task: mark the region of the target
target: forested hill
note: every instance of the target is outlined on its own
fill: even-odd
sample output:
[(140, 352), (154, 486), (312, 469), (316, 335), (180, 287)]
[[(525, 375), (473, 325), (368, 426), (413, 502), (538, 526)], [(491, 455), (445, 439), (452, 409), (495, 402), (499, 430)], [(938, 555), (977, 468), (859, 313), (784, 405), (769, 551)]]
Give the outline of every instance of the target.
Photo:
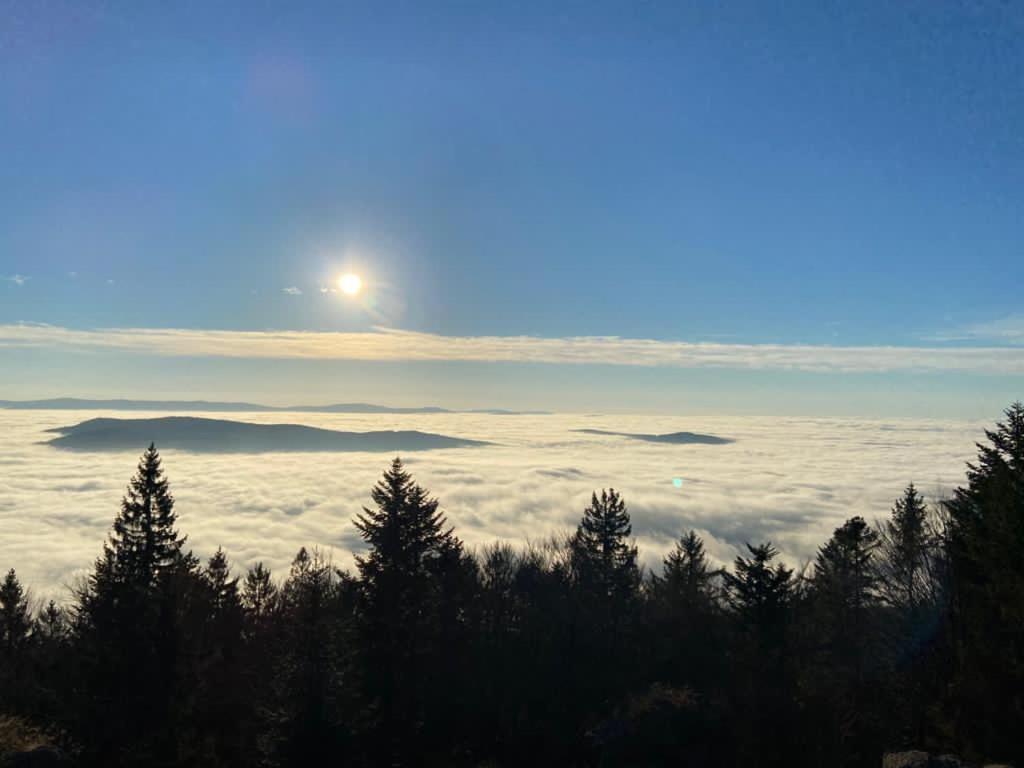
[[(698, 532), (684, 529), (656, 573), (641, 573), (626, 500), (612, 488), (595, 492), (572, 532), (518, 550), (503, 543), (468, 551), (431, 497), (396, 458), (370, 492), (370, 505), (338, 518), (338, 541), (354, 528), (365, 546), (352, 571), (341, 570), (316, 550), (300, 549), (286, 574), (272, 574), (258, 561), (237, 572), (230, 565), (231, 540), (203, 563), (189, 551), (170, 486), (155, 447), (145, 451), (94, 563), (61, 603), (36, 606), (12, 569), (0, 584), (0, 754), (41, 742), (54, 744), (80, 766), (439, 766), (679, 766), (743, 768), (879, 767), (883, 753), (915, 747), (935, 754), (956, 753), (975, 764), (1024, 760), (1024, 408), (1018, 402), (983, 436), (961, 487), (949, 498), (926, 503), (913, 485), (894, 490), (895, 502), (873, 522), (855, 516), (837, 528), (803, 572), (781, 563), (771, 542), (751, 542), (726, 569), (711, 563)], [(951, 765), (908, 751), (886, 761), (891, 766)]]
[(88, 420), (72, 426), (48, 430), (60, 435), (48, 442), (52, 446), (69, 450), (90, 451), (131, 450), (155, 442), (164, 447), (199, 452), (235, 452), (322, 451), (339, 452), (356, 451), (379, 452), (397, 452), (485, 446), (485, 442), (411, 430), (397, 431), (347, 432), (290, 424), (260, 424), (194, 417), (164, 417), (152, 419), (126, 419), (100, 418)]

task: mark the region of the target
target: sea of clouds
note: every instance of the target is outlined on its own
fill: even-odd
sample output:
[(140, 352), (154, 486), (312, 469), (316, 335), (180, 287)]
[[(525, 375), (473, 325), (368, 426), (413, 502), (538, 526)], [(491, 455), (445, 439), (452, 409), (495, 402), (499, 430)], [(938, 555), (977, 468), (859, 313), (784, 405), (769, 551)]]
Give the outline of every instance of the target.
[[(716, 562), (729, 562), (745, 542), (773, 541), (790, 564), (803, 565), (838, 525), (855, 514), (871, 520), (886, 516), (894, 499), (911, 480), (927, 495), (946, 494), (961, 481), (986, 423), (956, 421), (594, 415), (374, 415), (277, 413), (230, 414), (218, 417), (260, 423), (297, 423), (342, 430), (414, 429), (495, 443), (485, 447), (412, 453), (402, 457), (417, 480), (437, 497), (459, 536), (472, 548), (499, 540), (515, 543), (537, 541), (574, 527), (593, 490), (613, 486), (625, 495), (644, 564), (656, 565), (683, 530), (697, 528)], [(205, 558), (222, 545), (238, 571), (260, 559), (282, 577), (299, 546), (317, 546), (331, 554), (336, 565), (349, 568), (362, 543), (350, 521), (369, 500), (369, 490), (391, 460), (386, 453), (195, 454), (168, 450), (162, 456), (177, 504), (180, 528), (196, 553)], [(79, 453), (48, 447), (46, 430), (101, 416), (141, 418), (168, 414), (0, 410), (0, 569), (14, 568), (37, 598), (67, 599), (67, 587), (95, 561), (143, 446), (137, 452)], [(701, 432), (735, 439), (728, 445), (666, 445), (572, 431), (583, 427), (633, 433)]]

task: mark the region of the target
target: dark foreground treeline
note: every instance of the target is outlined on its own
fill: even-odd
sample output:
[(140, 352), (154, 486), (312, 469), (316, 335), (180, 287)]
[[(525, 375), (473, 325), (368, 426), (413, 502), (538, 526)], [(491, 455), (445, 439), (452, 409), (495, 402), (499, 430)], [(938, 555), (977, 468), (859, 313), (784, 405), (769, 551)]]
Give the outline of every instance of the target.
[(928, 509), (911, 484), (897, 500), (888, 518), (872, 527), (856, 516), (839, 528), (801, 575), (778, 563), (770, 543), (751, 546), (726, 572), (711, 568), (696, 533), (684, 533), (658, 574), (641, 574), (624, 501), (612, 490), (594, 496), (575, 533), (561, 541), (519, 550), (499, 545), (471, 555), (447, 526), (434, 501), (395, 461), (372, 492), (373, 504), (354, 519), (368, 549), (354, 574), (339, 571), (315, 552), (301, 550), (280, 582), (259, 564), (235, 579), (222, 551), (203, 565), (185, 548), (156, 450), (145, 452), (102, 554), (65, 609), (51, 603), (34, 616), (13, 570), (0, 587), (0, 734), (37, 729), (86, 766), (219, 766), (396, 765), (879, 766), (882, 750), (911, 746), (979, 758), (1022, 761), (1024, 737), (1024, 407), (1017, 403), (990, 433), (952, 499)]

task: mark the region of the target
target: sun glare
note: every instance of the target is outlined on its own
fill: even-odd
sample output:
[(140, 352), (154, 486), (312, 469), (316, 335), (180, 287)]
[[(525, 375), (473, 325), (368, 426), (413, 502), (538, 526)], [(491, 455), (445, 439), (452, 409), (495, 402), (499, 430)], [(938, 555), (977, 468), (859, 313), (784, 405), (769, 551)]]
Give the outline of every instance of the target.
[(362, 280), (357, 274), (348, 273), (341, 276), (339, 280), (339, 286), (342, 292), (348, 295), (355, 295), (360, 292), (362, 285)]

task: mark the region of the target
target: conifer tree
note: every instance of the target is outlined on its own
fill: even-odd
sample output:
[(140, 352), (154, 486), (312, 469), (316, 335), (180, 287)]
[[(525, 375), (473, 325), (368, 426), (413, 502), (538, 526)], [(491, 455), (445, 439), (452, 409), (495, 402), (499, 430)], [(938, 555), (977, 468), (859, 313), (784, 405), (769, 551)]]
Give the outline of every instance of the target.
[(35, 633), (39, 636), (40, 640), (49, 643), (60, 643), (67, 639), (68, 631), (68, 623), (65, 611), (61, 608), (51, 599), (41, 611), (35, 621)]
[[(143, 455), (123, 499), (104, 550), (77, 601), (75, 620), (85, 684), (80, 691), (88, 699), (78, 702), (78, 733), (88, 733), (93, 756), (111, 755), (123, 765), (159, 765), (179, 759), (179, 750), (194, 747), (192, 734), (185, 730), (195, 670), (185, 663), (194, 656), (200, 633), (196, 628), (199, 618), (186, 619), (201, 602), (198, 563), (191, 553), (182, 552), (185, 539), (177, 534), (173, 499), (156, 449), (152, 444)], [(122, 713), (117, 723), (107, 715), (115, 706)]]
[(96, 579), (109, 579), (145, 593), (157, 588), (161, 576), (179, 564), (185, 539), (178, 536), (175, 526), (174, 500), (163, 472), (160, 457), (152, 443), (144, 453), (122, 501), (120, 514), (116, 517), (97, 572)]
[(462, 547), (433, 498), (407, 473), (398, 457), (370, 493), (376, 508), (364, 508), (353, 522), (370, 550), (356, 559), (363, 599), (362, 643), (365, 653), (365, 677), (378, 711), (378, 760), (398, 760), (423, 747), (422, 739), (427, 712), (426, 704), (429, 681), (435, 676), (431, 667), (440, 663), (445, 651), (440, 647), (442, 587), (447, 572), (461, 563)]
[(631, 540), (632, 530), (630, 519), (624, 500), (614, 489), (603, 490), (600, 497), (593, 493), (590, 505), (585, 509), (571, 544), (572, 564), (577, 581), (582, 588), (603, 599), (619, 602), (634, 597), (639, 584), (639, 571), (637, 565), (637, 548)]
[(876, 597), (877, 578), (873, 560), (875, 551), (878, 547), (878, 536), (862, 518), (858, 516), (849, 520), (836, 530), (830, 540), (820, 549), (814, 562), (812, 582), (815, 592), (840, 624), (836, 628), (843, 636), (850, 632), (859, 632), (865, 610)]
[(713, 572), (706, 554), (703, 541), (695, 531), (690, 530), (677, 541), (672, 551), (664, 558), (661, 576), (654, 579), (655, 590), (665, 599), (688, 606), (695, 606), (713, 599)]
[(809, 716), (814, 728), (824, 734), (819, 742), (818, 762), (828, 763), (843, 760), (844, 756), (854, 756), (875, 738), (881, 724), (880, 719), (872, 715), (872, 704), (880, 694), (867, 683), (875, 679), (880, 665), (873, 609), (878, 604), (874, 558), (878, 545), (878, 536), (861, 517), (853, 517), (835, 530), (830, 540), (820, 548), (813, 565), (809, 605), (809, 648), (806, 652), (804, 690), (811, 703)]
[(210, 559), (203, 575), (210, 592), (211, 606), (216, 614), (221, 615), (238, 613), (241, 609), (241, 604), (238, 588), (238, 578), (231, 579), (230, 570), (226, 554), (220, 547)]
[(703, 692), (721, 681), (715, 680), (721, 665), (721, 630), (717, 600), (718, 596), (715, 582), (719, 574), (712, 568), (699, 535), (691, 529), (681, 537), (663, 561), (662, 574), (650, 577), (650, 601), (656, 650), (654, 657), (649, 660), (657, 679), (699, 689)]
[(1017, 402), (1005, 410), (1005, 419), (986, 432), (987, 444), (979, 444), (977, 463), (968, 464), (967, 486), (959, 488), (947, 504), (950, 528), (949, 545), (954, 587), (952, 596), (953, 644), (957, 669), (955, 693), (956, 724), (966, 752), (989, 755), (1005, 755), (1010, 759), (1024, 759), (1018, 735), (1024, 730), (1024, 590), (1024, 570), (1021, 566), (1021, 554), (1024, 550), (1024, 404)]
[(748, 627), (775, 631), (780, 627), (793, 595), (793, 572), (780, 563), (773, 567), (771, 563), (778, 553), (771, 542), (756, 546), (746, 544), (750, 557), (738, 556), (734, 563), (734, 573), (724, 573), (727, 601), (743, 625)]
[(15, 569), (10, 569), (0, 584), (0, 648), (6, 658), (13, 658), (27, 644), (32, 626), (27, 595), (16, 574)]
[(778, 552), (769, 542), (758, 546), (747, 545), (749, 557), (738, 556), (734, 563), (734, 573), (724, 573), (726, 599), (736, 625), (734, 674), (731, 682), (733, 687), (733, 714), (738, 739), (739, 765), (770, 766), (783, 764), (785, 755), (790, 753), (794, 741), (795, 699), (789, 639), (794, 595), (793, 571), (780, 563), (771, 565)]
[(270, 570), (266, 568), (262, 562), (258, 562), (247, 571), (241, 594), (241, 601), (250, 623), (261, 624), (275, 610), (278, 593), (278, 587), (274, 584)]
[(879, 526), (879, 592), (882, 599), (905, 616), (916, 614), (921, 605), (933, 597), (935, 586), (933, 582), (932, 563), (935, 553), (935, 543), (928, 526), (928, 512), (926, 503), (911, 482), (894, 504), (889, 519)]
[(937, 718), (928, 715), (934, 701), (941, 701), (949, 670), (946, 633), (939, 630), (948, 624), (943, 619), (948, 588), (948, 568), (940, 534), (935, 529), (935, 519), (912, 482), (894, 503), (889, 518), (878, 525), (877, 588), (879, 599), (889, 610), (879, 629), (881, 640), (884, 644), (880, 652), (891, 684), (884, 689), (891, 699), (888, 707), (897, 730), (892, 741), (909, 747), (928, 743), (928, 722)]
[(280, 592), (280, 609), (284, 635), (273, 673), (271, 702), (267, 709), (269, 729), (263, 747), (264, 755), (271, 764), (286, 766), (315, 764), (330, 759), (341, 761), (347, 730), (343, 721), (343, 699), (347, 694), (342, 681), (344, 670), (340, 655), (339, 588), (336, 570), (318, 553), (301, 548), (294, 559), (289, 574)]
[(0, 584), (0, 707), (7, 705), (13, 708), (24, 705), (26, 694), (26, 669), (27, 655), (32, 625), (27, 595), (14, 570), (10, 569)]

